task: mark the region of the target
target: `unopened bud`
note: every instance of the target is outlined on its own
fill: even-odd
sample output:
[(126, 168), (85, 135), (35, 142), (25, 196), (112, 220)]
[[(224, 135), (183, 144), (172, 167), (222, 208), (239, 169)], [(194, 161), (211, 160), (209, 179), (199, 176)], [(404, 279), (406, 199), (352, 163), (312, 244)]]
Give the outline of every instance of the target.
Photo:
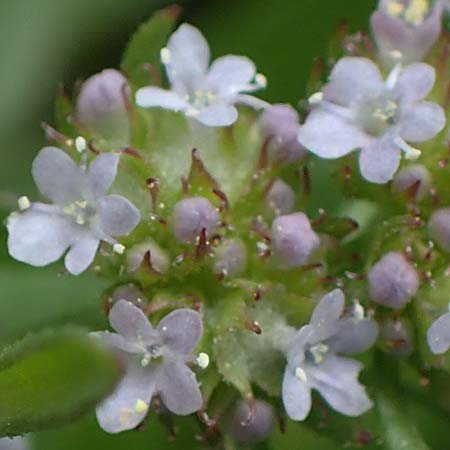
[(280, 216), (273, 221), (272, 230), (273, 247), (275, 255), (283, 266), (292, 268), (304, 265), (320, 244), (320, 240), (317, 234), (314, 232), (306, 215), (302, 213), (295, 213), (288, 215)]
[(128, 284), (117, 287), (112, 293), (108, 300), (110, 306), (114, 305), (118, 300), (124, 300), (129, 302), (141, 309), (145, 309), (148, 303), (148, 301), (143, 294), (137, 287), (132, 284)]
[(438, 243), (441, 248), (450, 253), (450, 207), (438, 209), (434, 212), (431, 217), (428, 225), (430, 234), (433, 239)]
[(135, 246), (128, 250), (127, 255), (126, 267), (129, 272), (136, 272), (141, 266), (147, 253), (149, 252), (152, 269), (161, 274), (163, 274), (168, 270), (170, 263), (169, 257), (165, 251), (152, 240), (149, 239)]
[(411, 190), (415, 191), (410, 193), (413, 195), (415, 200), (420, 201), (425, 197), (431, 186), (431, 176), (428, 170), (422, 165), (417, 164), (406, 167), (398, 172), (395, 176), (392, 185), (393, 192), (406, 192)]
[(193, 197), (182, 200), (175, 205), (172, 221), (174, 234), (180, 242), (194, 242), (204, 228), (208, 238), (216, 231), (219, 226), (220, 222), (219, 214), (212, 204), (206, 198), (200, 197)]
[(267, 208), (274, 212), (277, 215), (282, 215), (291, 213), (294, 207), (295, 201), (295, 194), (292, 188), (286, 183), (280, 179), (276, 179), (270, 188), (266, 195), (265, 201)]
[(214, 266), (214, 272), (217, 274), (227, 276), (235, 276), (240, 274), (245, 269), (246, 261), (246, 249), (243, 243), (240, 239), (225, 239), (216, 250), (216, 260)]
[(405, 258), (401, 253), (395, 252), (389, 252), (380, 259), (370, 270), (368, 274), (368, 280), (370, 295), (372, 300), (382, 305), (397, 309), (401, 308), (417, 293), (419, 286), (419, 278), (416, 270)]

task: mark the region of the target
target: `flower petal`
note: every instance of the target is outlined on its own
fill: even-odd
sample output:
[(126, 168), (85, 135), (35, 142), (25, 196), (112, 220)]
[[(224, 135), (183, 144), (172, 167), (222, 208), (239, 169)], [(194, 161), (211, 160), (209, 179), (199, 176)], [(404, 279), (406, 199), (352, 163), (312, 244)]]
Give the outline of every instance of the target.
[(374, 344), (378, 336), (379, 330), (378, 324), (374, 320), (366, 319), (359, 320), (352, 317), (346, 317), (339, 321), (339, 329), (336, 335), (330, 340), (329, 345), (335, 353), (341, 353), (350, 355), (364, 352)]
[(359, 165), (362, 176), (367, 180), (374, 183), (384, 184), (393, 178), (393, 176), (399, 166), (401, 153), (399, 148), (389, 136), (387, 138), (375, 140), (372, 144), (362, 149), (359, 158)]
[(120, 236), (128, 234), (136, 227), (140, 220), (140, 214), (136, 207), (127, 199), (119, 195), (109, 195), (100, 200), (97, 211), (99, 216), (101, 230), (108, 236)]
[(232, 95), (245, 90), (246, 87), (256, 75), (256, 68), (253, 62), (248, 58), (242, 56), (228, 55), (223, 57), (216, 59), (211, 66), (206, 77), (206, 84), (208, 89), (221, 97)]
[(160, 107), (166, 109), (177, 111), (181, 111), (185, 109), (189, 106), (187, 102), (182, 99), (177, 93), (156, 87), (145, 87), (138, 90), (136, 94), (136, 102), (139, 106), (148, 108), (155, 107)]
[(111, 309), (109, 315), (109, 320), (112, 327), (114, 329), (127, 340), (133, 342), (149, 342), (153, 340), (155, 336), (155, 333), (153, 328), (147, 317), (142, 310), (125, 300), (119, 300)]
[(282, 398), (284, 406), (289, 417), (294, 420), (301, 421), (307, 417), (310, 411), (312, 402), (310, 388), (307, 383), (297, 378), (293, 369), (289, 365), (285, 370), (282, 387)]
[(372, 407), (372, 402), (368, 397), (363, 386), (358, 381), (358, 376), (363, 366), (359, 361), (340, 357), (330, 354), (324, 360), (320, 365), (314, 365), (308, 366), (308, 378), (312, 387), (320, 392), (320, 393), (333, 409), (347, 416), (358, 416), (362, 414)]
[(158, 323), (157, 330), (165, 343), (169, 347), (175, 352), (187, 355), (191, 353), (197, 344), (201, 337), (203, 332), (203, 325), (201, 317), (198, 312), (188, 309), (177, 309), (166, 316)]
[(84, 175), (80, 169), (70, 157), (63, 151), (55, 147), (46, 147), (42, 149), (34, 160), (32, 166), (32, 174), (38, 188), (42, 195), (56, 203), (62, 204), (71, 202), (80, 199), (84, 179)]
[(119, 160), (119, 155), (112, 153), (102, 153), (93, 160), (89, 167), (88, 174), (88, 178), (93, 195), (97, 197), (104, 195), (110, 188), (116, 176)]
[(109, 433), (117, 433), (135, 428), (142, 422), (148, 411), (148, 407), (155, 389), (153, 375), (148, 368), (143, 368), (136, 364), (129, 364), (126, 374), (113, 393), (102, 402), (96, 409), (97, 420), (102, 429)]
[(433, 138), (444, 128), (446, 121), (445, 113), (441, 107), (435, 103), (423, 101), (414, 105), (406, 110), (402, 115), (400, 121), (400, 135), (405, 141), (414, 142), (423, 142)]
[(210, 52), (208, 44), (201, 32), (194, 26), (184, 23), (171, 35), (167, 46), (169, 53), (168, 63), (165, 63), (168, 76), (172, 86), (176, 92), (182, 95), (194, 93), (203, 81), (208, 67), (210, 56)]
[(138, 345), (134, 342), (126, 340), (123, 336), (119, 334), (106, 331), (100, 331), (98, 332), (92, 332), (88, 334), (94, 338), (99, 339), (105, 344), (120, 350), (127, 353), (133, 353), (142, 354), (142, 346)]
[(238, 112), (234, 106), (223, 103), (217, 103), (201, 109), (198, 115), (195, 116), (200, 122), (207, 126), (218, 127), (230, 126), (237, 120), (238, 116)]
[(245, 94), (239, 94), (235, 96), (234, 101), (235, 104), (241, 104), (252, 108), (256, 110), (260, 110), (266, 108), (267, 108), (271, 105), (269, 103), (261, 99), (251, 95)]
[(383, 79), (377, 66), (370, 60), (366, 58), (354, 57), (344, 57), (335, 65), (331, 73), (329, 83), (323, 88), (324, 99), (342, 106), (349, 106), (362, 96), (366, 94), (383, 89)]
[(74, 227), (60, 215), (57, 212), (55, 207), (54, 212), (44, 212), (39, 210), (40, 204), (33, 204), (30, 209), (20, 213), (14, 213), (10, 215), (7, 222), (7, 226), (9, 234), (8, 241), (8, 249), (11, 256), (20, 261), (35, 266), (44, 266), (56, 261), (61, 257), (76, 237)]
[(347, 154), (356, 149), (367, 146), (371, 142), (371, 138), (355, 125), (345, 118), (319, 107), (318, 109), (312, 111), (308, 117), (305, 124), (300, 128), (298, 136), (300, 143), (310, 151), (322, 158), (338, 158)]
[(431, 66), (425, 63), (413, 63), (404, 68), (400, 73), (400, 74), (394, 89), (395, 93), (399, 96), (401, 103), (409, 103), (423, 100), (430, 92), (434, 85), (436, 77), (435, 69)]
[(78, 275), (87, 269), (92, 263), (94, 259), (100, 243), (99, 239), (89, 235), (81, 236), (76, 242), (73, 243), (71, 248), (65, 258), (65, 267), (72, 275)]
[(335, 327), (336, 322), (338, 321), (343, 312), (345, 303), (345, 298), (343, 293), (340, 289), (336, 289), (323, 296), (323, 297), (315, 308), (310, 319), (310, 324), (316, 328), (326, 328)]
[(162, 366), (158, 375), (157, 388), (159, 394), (165, 406), (173, 413), (179, 415), (188, 415), (200, 409), (203, 402), (201, 393), (195, 375), (184, 363), (172, 361), (166, 363)]
[(450, 347), (450, 312), (445, 314), (440, 317), (432, 324), (427, 333), (427, 338), (428, 344), (431, 350), (435, 354), (441, 354), (447, 351)]

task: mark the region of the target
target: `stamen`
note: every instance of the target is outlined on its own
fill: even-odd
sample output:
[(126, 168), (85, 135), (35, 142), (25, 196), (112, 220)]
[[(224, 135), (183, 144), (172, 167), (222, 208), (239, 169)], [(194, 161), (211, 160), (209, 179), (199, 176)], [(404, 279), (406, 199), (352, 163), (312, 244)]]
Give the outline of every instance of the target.
[(316, 364), (319, 364), (323, 362), (325, 354), (328, 352), (329, 348), (328, 346), (322, 343), (320, 343), (310, 348), (310, 352), (313, 357)]
[(209, 366), (210, 360), (209, 355), (205, 353), (201, 352), (198, 356), (196, 360), (197, 364), (200, 368), (204, 370), (205, 369)]
[(125, 246), (119, 243), (115, 243), (113, 246), (113, 252), (118, 254), (121, 255), (123, 254), (126, 248)]
[(421, 151), (411, 146), (402, 139), (402, 138), (399, 137), (395, 139), (395, 143), (405, 152), (404, 158), (407, 160), (413, 161), (417, 160), (420, 156), (421, 155)]
[(388, 76), (388, 77), (385, 83), (387, 88), (389, 89), (393, 89), (397, 83), (399, 78), (399, 76), (402, 70), (402, 65), (399, 61), (399, 63), (397, 63)]
[(87, 142), (82, 136), (78, 136), (75, 140), (75, 146), (78, 152), (80, 153), (84, 153), (87, 149)]
[(170, 63), (171, 61), (171, 51), (167, 48), (166, 47), (161, 49), (160, 54), (161, 62), (166, 65)]
[(22, 196), (18, 199), (17, 204), (18, 202), (18, 207), (20, 211), (24, 211), (30, 208), (31, 207), (31, 203), (28, 197), (26, 196)]
[(304, 383), (307, 383), (307, 377), (306, 373), (301, 367), (297, 367), (295, 370), (295, 377), (299, 380)]
[(135, 404), (134, 409), (135, 412), (139, 414), (146, 412), (148, 409), (148, 404), (144, 401), (142, 399), (138, 399)]
[(319, 104), (323, 101), (323, 93), (321, 92), (316, 92), (309, 97), (308, 102), (311, 106), (315, 106)]
[(258, 86), (263, 89), (267, 87), (267, 79), (263, 74), (259, 73), (255, 76), (255, 81)]
[(354, 316), (357, 320), (363, 320), (364, 318), (365, 312), (363, 307), (357, 299), (355, 299), (354, 302), (353, 312)]

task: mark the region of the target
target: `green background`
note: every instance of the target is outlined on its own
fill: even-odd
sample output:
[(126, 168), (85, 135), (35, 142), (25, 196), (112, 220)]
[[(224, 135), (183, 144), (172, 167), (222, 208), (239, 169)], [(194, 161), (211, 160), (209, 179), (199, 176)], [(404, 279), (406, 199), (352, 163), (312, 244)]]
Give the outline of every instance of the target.
[[(14, 208), (17, 197), (25, 193), (34, 200), (36, 193), (30, 173), (31, 160), (46, 142), (40, 125), (42, 120), (52, 123), (52, 107), (59, 84), (71, 87), (78, 78), (83, 79), (103, 68), (117, 66), (128, 38), (137, 26), (155, 10), (168, 3), (147, 0), (0, 0), (0, 54), (1, 58), (0, 83), (0, 213), (3, 219)], [(270, 84), (263, 95), (268, 101), (296, 103), (303, 96), (314, 58), (323, 53), (332, 34), (340, 20), (347, 19), (353, 29), (366, 29), (369, 15), (375, 4), (374, 0), (199, 0), (182, 2), (184, 9), (182, 19), (199, 27), (208, 39), (214, 56), (231, 53), (248, 55), (268, 78)], [(76, 278), (58, 274), (61, 266), (44, 269), (34, 269), (12, 261), (7, 255), (5, 248), (6, 236), (2, 228), (0, 251), (0, 341), (9, 342), (32, 330), (59, 323), (75, 323), (95, 329), (104, 325), (99, 299), (103, 283), (87, 275)], [(100, 431), (92, 416), (60, 430), (38, 433), (33, 439), (37, 450), (72, 450), (195, 448), (201, 447), (195, 436), (200, 431), (188, 425), (181, 429), (175, 443), (168, 443), (166, 430), (151, 417), (144, 431), (125, 434), (119, 437), (111, 437)], [(298, 426), (283, 436), (276, 436), (269, 448), (290, 450), (333, 449), (331, 444)]]

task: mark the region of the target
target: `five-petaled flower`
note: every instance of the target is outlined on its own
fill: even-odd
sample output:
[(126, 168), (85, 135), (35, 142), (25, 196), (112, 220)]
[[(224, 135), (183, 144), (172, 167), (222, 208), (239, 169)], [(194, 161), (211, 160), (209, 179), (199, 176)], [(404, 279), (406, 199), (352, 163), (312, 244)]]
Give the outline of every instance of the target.
[(343, 316), (345, 299), (342, 291), (337, 289), (324, 296), (314, 310), (309, 324), (300, 328), (289, 348), (287, 357), (288, 362), (284, 375), (282, 390), (283, 401), (288, 415), (294, 420), (305, 420), (311, 408), (311, 389), (317, 390), (334, 410), (349, 416), (359, 416), (373, 406), (363, 387), (358, 381), (358, 375), (362, 368), (362, 364), (354, 359), (344, 358), (339, 354), (356, 354), (364, 351), (373, 345), (378, 335), (378, 327), (375, 321), (364, 317), (362, 306), (355, 304), (352, 314)]
[(142, 422), (147, 414), (152, 397), (158, 395), (168, 410), (177, 415), (188, 415), (200, 409), (202, 405), (202, 397), (196, 377), (187, 364), (196, 360), (192, 354), (202, 335), (203, 329), (202, 321), (199, 313), (188, 309), (178, 309), (165, 316), (154, 329), (146, 316), (139, 308), (124, 300), (119, 300), (110, 311), (109, 318), (111, 325), (118, 333), (100, 332), (91, 333), (115, 348), (126, 369), (125, 375), (113, 393), (98, 406), (96, 411), (99, 424), (106, 432), (115, 433), (135, 428)]
[(199, 30), (188, 24), (183, 24), (170, 37), (167, 47), (162, 49), (161, 58), (166, 70), (171, 86), (171, 91), (152, 86), (139, 89), (136, 95), (137, 104), (143, 107), (161, 107), (167, 109), (184, 112), (188, 117), (193, 117), (207, 126), (229, 126), (237, 120), (238, 114), (235, 104), (240, 103), (256, 108), (263, 108), (268, 104), (246, 93), (250, 93), (265, 87), (266, 81), (264, 76), (256, 73), (255, 65), (248, 58), (241, 56), (229, 55), (219, 58), (209, 66), (210, 58), (210, 50), (207, 42)]
[(399, 64), (394, 68), (385, 82), (377, 66), (370, 59), (355, 57), (343, 57), (332, 70), (329, 82), (320, 93), (313, 96), (313, 102), (316, 106), (309, 115), (304, 126), (299, 130), (299, 141), (312, 152), (323, 158), (338, 158), (360, 148), (359, 164), (362, 176), (373, 183), (385, 183), (391, 180), (400, 163), (401, 150), (407, 159), (417, 159), (421, 152), (410, 146), (407, 142), (419, 143), (430, 140), (438, 134), (445, 126), (445, 113), (439, 105), (424, 100), (433, 87), (435, 80), (435, 69), (424, 63), (414, 63), (402, 68)]
[(10, 214), (7, 223), (9, 233), (8, 244), (9, 253), (18, 260), (36, 266), (44, 266), (56, 261), (69, 249), (65, 257), (65, 266), (70, 273), (77, 275), (87, 269), (93, 261), (101, 240), (117, 246), (118, 251), (123, 251), (123, 247), (115, 241), (114, 237), (129, 234), (140, 221), (140, 213), (130, 201), (119, 195), (106, 195), (116, 176), (119, 159), (117, 154), (107, 153), (97, 156), (88, 167), (79, 166), (62, 150), (52, 147), (43, 148), (33, 162), (32, 173), (38, 188), (42, 195), (52, 201), (54, 204), (37, 203), (25, 204), (22, 211)]

